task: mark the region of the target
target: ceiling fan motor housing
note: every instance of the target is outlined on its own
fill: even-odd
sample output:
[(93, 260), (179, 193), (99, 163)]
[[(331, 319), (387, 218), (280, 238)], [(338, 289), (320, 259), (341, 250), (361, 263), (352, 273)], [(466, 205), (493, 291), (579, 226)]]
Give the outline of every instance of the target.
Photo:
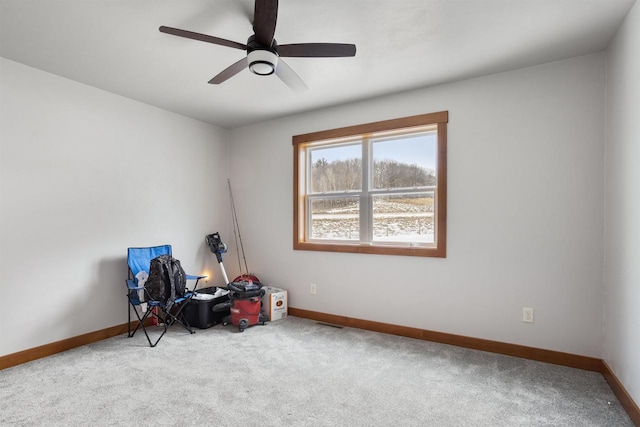
[(277, 46), (275, 39), (270, 47), (268, 47), (261, 45), (255, 41), (255, 35), (253, 35), (248, 39), (247, 46), (247, 52), (248, 50), (247, 58), (250, 70), (255, 74), (264, 76), (273, 74), (276, 69), (278, 61)]

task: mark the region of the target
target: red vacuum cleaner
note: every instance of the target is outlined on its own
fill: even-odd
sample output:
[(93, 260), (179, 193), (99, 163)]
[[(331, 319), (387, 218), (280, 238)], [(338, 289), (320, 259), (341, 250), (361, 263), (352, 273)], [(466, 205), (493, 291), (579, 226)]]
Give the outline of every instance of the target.
[(246, 281), (239, 281), (235, 282), (231, 282), (226, 286), (230, 291), (230, 299), (231, 303), (230, 312), (230, 321), (232, 325), (237, 325), (241, 333), (248, 327), (259, 323), (263, 325), (269, 320), (267, 316), (261, 313), (261, 302), (265, 292), (261, 287), (262, 285), (258, 283)]

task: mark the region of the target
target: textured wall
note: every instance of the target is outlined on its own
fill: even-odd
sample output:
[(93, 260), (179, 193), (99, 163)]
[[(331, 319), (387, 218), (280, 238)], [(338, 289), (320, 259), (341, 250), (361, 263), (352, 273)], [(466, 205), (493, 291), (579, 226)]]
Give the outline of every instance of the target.
[[(602, 351), (602, 285), (603, 225), (604, 55), (597, 54), (300, 115), (237, 129), (231, 132), (230, 156), (239, 214), (250, 268), (269, 284), (289, 289), (291, 306), (310, 310), (599, 357)], [(448, 238), (446, 259), (292, 251), (292, 135), (448, 109)], [(535, 308), (535, 324), (525, 324), (521, 321), (523, 305)], [(317, 283), (317, 296), (309, 293), (310, 282)]]
[(605, 287), (604, 358), (636, 402), (640, 405), (640, 311), (637, 307), (640, 303), (640, 102), (640, 20), (640, 7), (637, 3), (632, 10), (609, 48), (607, 58), (607, 108), (605, 245), (604, 282)]
[(0, 356), (123, 323), (127, 320), (125, 289), (127, 247), (169, 243), (187, 271), (192, 273), (213, 272), (219, 276), (219, 268), (204, 243), (204, 235), (228, 225), (228, 211), (226, 183), (228, 133), (218, 128), (2, 59), (0, 89), (1, 192), (0, 261)]

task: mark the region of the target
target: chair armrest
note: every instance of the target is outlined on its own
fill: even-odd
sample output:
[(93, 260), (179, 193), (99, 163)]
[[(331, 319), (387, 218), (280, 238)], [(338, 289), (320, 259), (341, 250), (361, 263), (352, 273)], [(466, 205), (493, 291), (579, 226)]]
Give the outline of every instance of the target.
[(128, 288), (131, 290), (140, 290), (145, 288), (142, 286), (136, 286), (135, 282), (131, 279), (126, 279), (126, 283)]
[(186, 279), (189, 280), (196, 280), (196, 282), (191, 292), (195, 292), (198, 286), (199, 280), (207, 278), (209, 276), (198, 276), (186, 274)]

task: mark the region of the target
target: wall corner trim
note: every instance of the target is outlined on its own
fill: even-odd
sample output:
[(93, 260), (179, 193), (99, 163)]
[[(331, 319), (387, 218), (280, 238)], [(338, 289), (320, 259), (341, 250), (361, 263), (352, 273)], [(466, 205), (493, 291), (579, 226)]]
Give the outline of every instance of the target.
[(631, 397), (620, 381), (615, 375), (606, 362), (603, 360), (603, 370), (602, 374), (618, 399), (635, 425), (640, 427), (640, 409), (636, 403)]

